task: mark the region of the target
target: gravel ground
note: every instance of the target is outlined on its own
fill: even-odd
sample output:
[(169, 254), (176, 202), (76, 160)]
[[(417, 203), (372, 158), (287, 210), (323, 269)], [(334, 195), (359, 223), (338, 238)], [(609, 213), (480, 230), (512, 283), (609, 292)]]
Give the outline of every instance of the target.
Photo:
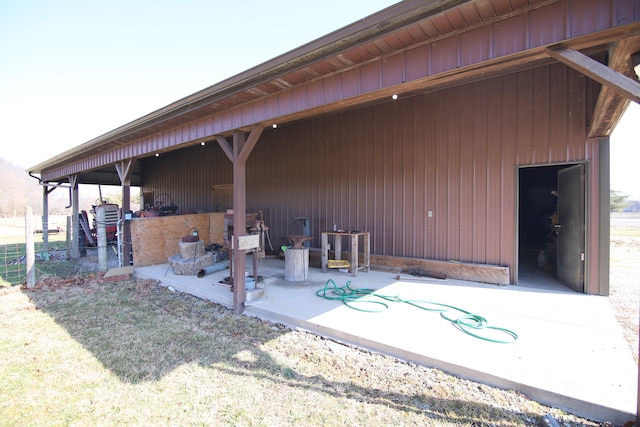
[(614, 238), (611, 245), (611, 262), (610, 281), (611, 285), (610, 294), (610, 303), (617, 318), (637, 364), (638, 364), (639, 343), (640, 299), (640, 238)]

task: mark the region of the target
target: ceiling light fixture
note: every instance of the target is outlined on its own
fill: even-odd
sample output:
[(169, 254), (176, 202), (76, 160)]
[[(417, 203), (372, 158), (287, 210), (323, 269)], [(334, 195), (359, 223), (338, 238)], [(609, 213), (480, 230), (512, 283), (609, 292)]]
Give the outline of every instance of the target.
[(395, 100), (399, 97), (398, 96), (397, 94), (393, 94), (392, 97), (393, 100)]
[(271, 126), (275, 129), (275, 127), (276, 129), (278, 125), (275, 123)]

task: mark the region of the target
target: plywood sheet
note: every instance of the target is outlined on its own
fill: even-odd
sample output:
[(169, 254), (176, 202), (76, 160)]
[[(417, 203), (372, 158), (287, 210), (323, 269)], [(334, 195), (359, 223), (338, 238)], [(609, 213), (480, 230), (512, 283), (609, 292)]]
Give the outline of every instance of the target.
[(169, 257), (180, 253), (179, 243), (183, 237), (189, 235), (196, 229), (205, 246), (214, 243), (222, 243), (224, 213), (204, 213), (196, 214), (171, 216), (136, 218), (131, 221), (131, 230), (134, 266), (136, 267), (167, 263)]
[(213, 244), (214, 243), (223, 244), (224, 222), (224, 213), (220, 212), (216, 212), (212, 213), (209, 213), (209, 235), (210, 243)]

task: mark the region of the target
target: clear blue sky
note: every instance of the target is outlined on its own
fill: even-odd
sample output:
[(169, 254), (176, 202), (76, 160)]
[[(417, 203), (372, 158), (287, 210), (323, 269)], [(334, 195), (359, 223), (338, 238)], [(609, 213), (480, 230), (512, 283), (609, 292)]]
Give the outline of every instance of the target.
[(290, 0), (111, 0), (107, 1), (79, 0), (0, 0), (0, 124), (2, 141), (0, 155), (24, 167), (30, 167), (166, 105), (347, 25), (397, 2), (397, 0), (334, 0), (312, 1)]
[[(112, 0), (108, 1), (76, 0), (0, 0), (0, 156), (26, 168), (30, 167), (193, 93), (356, 21), (397, 2), (393, 0), (325, 0), (321, 1), (287, 0), (172, 0)], [(633, 108), (631, 117), (621, 122), (612, 141), (612, 188), (640, 199), (638, 167), (624, 162), (640, 158), (640, 146), (634, 124), (640, 123), (640, 108)]]

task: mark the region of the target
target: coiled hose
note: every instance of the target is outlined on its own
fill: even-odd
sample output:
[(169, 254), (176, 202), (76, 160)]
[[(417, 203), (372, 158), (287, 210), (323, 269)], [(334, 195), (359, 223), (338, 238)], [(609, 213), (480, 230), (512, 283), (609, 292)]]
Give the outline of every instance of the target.
[[(337, 300), (355, 310), (372, 313), (386, 311), (389, 307), (388, 302), (395, 302), (408, 304), (426, 311), (439, 312), (441, 317), (452, 323), (456, 328), (469, 335), (485, 341), (497, 343), (514, 343), (518, 338), (518, 334), (508, 329), (489, 325), (487, 320), (483, 317), (451, 305), (423, 300), (405, 300), (395, 296), (384, 295), (376, 293), (374, 289), (362, 288), (350, 288), (351, 281), (347, 281), (345, 287), (338, 287), (333, 280), (329, 279), (323, 288), (317, 291), (315, 295), (328, 300)], [(509, 337), (504, 339), (488, 337), (493, 332)], [(451, 311), (458, 312), (458, 316), (446, 314)], [(489, 331), (484, 334), (480, 331)]]

